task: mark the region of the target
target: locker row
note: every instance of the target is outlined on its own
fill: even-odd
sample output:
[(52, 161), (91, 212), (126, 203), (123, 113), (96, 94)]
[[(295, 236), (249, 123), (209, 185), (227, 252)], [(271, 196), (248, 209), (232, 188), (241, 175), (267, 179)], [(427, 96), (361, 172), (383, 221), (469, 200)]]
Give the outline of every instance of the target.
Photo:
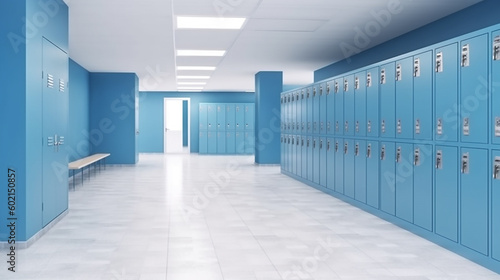
[(486, 30), (475, 33), (354, 71), (332, 79), (281, 94), (281, 128), (283, 133), (310, 135), (330, 135), (354, 137), (378, 137), (386, 139), (413, 139), (446, 142), (457, 142), (479, 144), (500, 144), (500, 31), (490, 32)]
[(218, 132), (204, 131), (199, 131), (199, 154), (253, 154), (255, 145), (255, 138), (254, 131), (247, 131), (243, 132), (235, 131)]
[(282, 170), (300, 178), (304, 181), (326, 188), (403, 220), (414, 225), (471, 249), (478, 253), (500, 261), (500, 150), (493, 150), (450, 146), (334, 138), (314, 136), (282, 135), (281, 140)]
[(235, 131), (254, 130), (255, 116), (255, 105), (252, 103), (200, 103), (199, 108), (199, 131)]

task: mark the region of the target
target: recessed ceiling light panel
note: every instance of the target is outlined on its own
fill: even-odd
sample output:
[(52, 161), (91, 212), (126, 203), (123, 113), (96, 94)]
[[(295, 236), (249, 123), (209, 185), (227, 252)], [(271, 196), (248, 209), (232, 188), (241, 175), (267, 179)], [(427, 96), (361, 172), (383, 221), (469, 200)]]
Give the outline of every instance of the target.
[(222, 50), (177, 50), (177, 56), (210, 56), (221, 57), (225, 55), (226, 51)]
[(177, 76), (177, 79), (202, 79), (200, 80), (206, 79), (210, 79), (210, 76)]
[(208, 66), (179, 66), (178, 65), (177, 70), (182, 71), (186, 71), (184, 70), (191, 71), (189, 70), (198, 71), (213, 71), (217, 68), (216, 67)]
[(177, 16), (177, 28), (182, 29), (222, 29), (237, 30), (242, 28), (246, 20), (245, 18), (235, 18), (213, 17), (197, 17), (181, 16)]

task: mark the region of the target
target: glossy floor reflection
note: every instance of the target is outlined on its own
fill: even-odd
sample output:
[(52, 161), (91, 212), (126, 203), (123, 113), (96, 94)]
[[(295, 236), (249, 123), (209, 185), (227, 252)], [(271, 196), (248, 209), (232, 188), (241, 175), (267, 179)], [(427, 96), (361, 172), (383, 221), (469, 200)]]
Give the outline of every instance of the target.
[(6, 273), (5, 250), (0, 253), (0, 279), (54, 280), (58, 279), (121, 280), (138, 279), (147, 280), (236, 280), (319, 279), (324, 280), (347, 279), (441, 280), (500, 279), (499, 275), (429, 242), (321, 192), (280, 174), (279, 167), (260, 167), (253, 165), (253, 157), (200, 156), (194, 155), (141, 155), (138, 166), (110, 167), (85, 182), (70, 193), (70, 210), (67, 216), (29, 249), (18, 251), (18, 273)]

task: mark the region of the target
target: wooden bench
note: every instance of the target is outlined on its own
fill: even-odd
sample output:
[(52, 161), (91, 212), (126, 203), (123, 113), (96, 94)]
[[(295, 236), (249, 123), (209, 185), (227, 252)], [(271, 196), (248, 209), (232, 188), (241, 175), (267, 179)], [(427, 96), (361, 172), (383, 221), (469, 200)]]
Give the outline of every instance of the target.
[(99, 171), (101, 168), (101, 161), (103, 161), (104, 162), (104, 166), (105, 168), (105, 159), (111, 155), (108, 153), (100, 153), (98, 154), (94, 154), (89, 156), (69, 163), (68, 168), (69, 166), (69, 170), (72, 170), (73, 180), (73, 189), (75, 189), (75, 171), (80, 170), (81, 168), (82, 185), (83, 183), (84, 177), (83, 172), (84, 174), (85, 167), (89, 167), (89, 179), (91, 174), (90, 169), (93, 164), (94, 166), (94, 170), (96, 170), (95, 164), (98, 163), (99, 165)]

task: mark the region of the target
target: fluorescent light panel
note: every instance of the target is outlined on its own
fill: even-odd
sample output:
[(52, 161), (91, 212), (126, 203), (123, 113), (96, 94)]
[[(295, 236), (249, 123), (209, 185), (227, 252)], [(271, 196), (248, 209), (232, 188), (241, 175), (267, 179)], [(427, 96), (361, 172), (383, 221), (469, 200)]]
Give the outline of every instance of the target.
[(210, 79), (210, 76), (177, 76), (177, 79)]
[(225, 29), (236, 30), (241, 29), (247, 18), (234, 18), (212, 17), (197, 17), (181, 16), (177, 16), (177, 28), (182, 29)]
[(204, 88), (202, 87), (177, 87), (178, 90), (201, 90)]
[(208, 56), (221, 57), (225, 55), (226, 51), (222, 50), (177, 50), (177, 56)]
[(178, 65), (177, 70), (182, 71), (186, 70), (201, 71), (213, 71), (217, 68), (216, 67), (210, 66), (179, 66)]
[(206, 85), (206, 82), (179, 82), (176, 84), (181, 85)]

